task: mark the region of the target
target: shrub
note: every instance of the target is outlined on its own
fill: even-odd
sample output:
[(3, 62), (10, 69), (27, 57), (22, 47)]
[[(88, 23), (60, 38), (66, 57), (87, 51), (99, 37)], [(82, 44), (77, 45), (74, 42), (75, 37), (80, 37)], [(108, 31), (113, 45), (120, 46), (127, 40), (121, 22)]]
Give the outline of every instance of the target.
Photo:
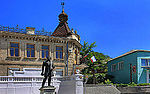
[(112, 82), (108, 79), (106, 81), (105, 79), (105, 84), (108, 84), (109, 85), (114, 83), (110, 83)]
[(137, 86), (137, 83), (136, 85), (133, 81), (132, 83), (129, 83), (128, 86)]
[(127, 87), (128, 85), (129, 84), (124, 84), (120, 83), (122, 84), (114, 84), (118, 87)]
[(137, 86), (146, 86), (150, 85), (150, 83), (146, 83), (136, 84), (133, 82), (132, 83), (126, 84), (114, 84), (118, 87), (125, 87), (130, 86), (128, 87)]
[(138, 84), (138, 86), (145, 86), (150, 85), (150, 83), (140, 83), (142, 84)]

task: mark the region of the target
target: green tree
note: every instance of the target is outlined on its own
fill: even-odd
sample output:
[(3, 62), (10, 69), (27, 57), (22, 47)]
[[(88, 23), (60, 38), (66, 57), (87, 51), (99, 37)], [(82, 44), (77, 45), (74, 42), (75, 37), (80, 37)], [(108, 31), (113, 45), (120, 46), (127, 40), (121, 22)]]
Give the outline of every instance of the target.
[(94, 42), (89, 45), (87, 41), (86, 43), (84, 40), (84, 44), (80, 51), (81, 58), (80, 59), (80, 63), (86, 63), (84, 58), (87, 54), (91, 54), (92, 51), (93, 53), (93, 48), (97, 46), (97, 45), (94, 44), (97, 42)]
[[(99, 78), (100, 75), (95, 74), (98, 73), (106, 73), (107, 71), (107, 69), (106, 62), (111, 59), (108, 55), (104, 55), (103, 53), (95, 52), (93, 50), (94, 47), (96, 47), (96, 43), (95, 45), (96, 42), (92, 43), (89, 45), (87, 41), (86, 43), (84, 40), (84, 44), (82, 48), (81, 47), (80, 55), (81, 53), (80, 63), (83, 63), (87, 65), (87, 67), (85, 67), (82, 71), (81, 70), (82, 74), (86, 75), (84, 74), (88, 75), (92, 75), (93, 76), (89, 79), (93, 80), (89, 83), (96, 83), (96, 78)], [(90, 59), (92, 56), (96, 56), (95, 57), (97, 61), (93, 63), (92, 63)]]

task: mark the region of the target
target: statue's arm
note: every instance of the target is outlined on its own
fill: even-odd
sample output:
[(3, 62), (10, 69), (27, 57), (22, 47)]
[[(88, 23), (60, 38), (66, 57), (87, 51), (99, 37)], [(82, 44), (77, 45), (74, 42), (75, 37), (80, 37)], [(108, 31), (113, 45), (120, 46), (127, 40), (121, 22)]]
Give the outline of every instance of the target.
[(42, 65), (42, 70), (41, 75), (45, 75), (43, 74), (44, 70), (44, 61)]
[(53, 70), (55, 68), (54, 64), (52, 64)]

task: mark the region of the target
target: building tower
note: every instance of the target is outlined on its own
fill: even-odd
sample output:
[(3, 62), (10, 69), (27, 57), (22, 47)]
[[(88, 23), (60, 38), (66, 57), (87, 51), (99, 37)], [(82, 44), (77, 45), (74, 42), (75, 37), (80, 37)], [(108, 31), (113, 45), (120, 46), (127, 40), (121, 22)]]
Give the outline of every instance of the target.
[(59, 23), (55, 30), (54, 31), (51, 36), (54, 37), (64, 38), (68, 40), (66, 45), (67, 49), (66, 47), (67, 50), (66, 55), (66, 70), (67, 74), (65, 75), (69, 75), (73, 73), (75, 65), (79, 64), (79, 50), (81, 47), (80, 40), (80, 36), (78, 35), (76, 29), (74, 32), (73, 28), (71, 31), (68, 25), (68, 15), (65, 13), (64, 8), (64, 4), (62, 1), (62, 11), (60, 15), (59, 13)]

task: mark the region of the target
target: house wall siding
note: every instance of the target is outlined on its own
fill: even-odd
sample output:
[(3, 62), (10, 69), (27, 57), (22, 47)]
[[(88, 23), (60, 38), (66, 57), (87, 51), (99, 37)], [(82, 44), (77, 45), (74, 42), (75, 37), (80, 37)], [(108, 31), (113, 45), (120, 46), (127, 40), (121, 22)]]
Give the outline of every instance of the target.
[[(132, 73), (132, 78), (133, 82), (138, 84), (141, 83), (147, 83), (147, 69), (149, 72), (149, 67), (148, 69), (141, 66), (141, 59), (150, 59), (150, 52), (143, 51), (143, 52), (138, 51), (133, 53), (132, 53), (119, 58), (113, 60), (108, 62), (108, 73), (109, 75), (113, 75), (115, 78), (111, 80), (115, 83), (130, 83), (130, 65), (131, 63), (133, 67), (135, 64), (136, 68), (136, 73)], [(117, 70), (118, 68), (118, 63), (122, 61), (124, 61), (124, 65), (123, 70), (118, 70), (114, 72), (111, 72), (111, 65), (113, 64), (117, 64)]]
[[(114, 60), (108, 62), (108, 74), (113, 76), (115, 77), (111, 80), (115, 83), (130, 83), (130, 64), (132, 64), (132, 66), (135, 65), (137, 66), (136, 61), (137, 53), (132, 53), (134, 54), (131, 54), (124, 56), (120, 58), (118, 58)], [(111, 65), (113, 64), (117, 64), (117, 71), (113, 72), (111, 72)], [(123, 61), (124, 62), (123, 66), (123, 70), (118, 70), (118, 63)], [(136, 79), (136, 74), (133, 74), (132, 77), (134, 82), (136, 83), (137, 82)]]

